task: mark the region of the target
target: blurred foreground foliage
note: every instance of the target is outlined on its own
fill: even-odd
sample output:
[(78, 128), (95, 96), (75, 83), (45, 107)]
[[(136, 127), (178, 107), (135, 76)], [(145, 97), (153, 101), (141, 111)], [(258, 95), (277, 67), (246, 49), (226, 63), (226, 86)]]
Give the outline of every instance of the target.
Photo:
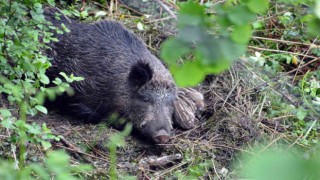
[[(269, 0), (248, 0), (234, 4), (230, 2), (232, 1), (217, 5), (208, 4), (201, 6), (197, 3), (190, 1), (185, 3), (181, 3), (181, 8), (178, 17), (178, 35), (169, 39), (163, 44), (161, 51), (161, 57), (170, 65), (170, 69), (179, 86), (191, 86), (201, 82), (208, 73), (219, 73), (228, 68), (232, 62), (244, 54), (251, 36), (252, 32), (251, 22), (256, 19), (256, 13), (264, 13), (268, 8)], [(188, 55), (189, 60), (182, 63), (178, 63), (179, 58)], [(216, 13), (209, 13), (213, 11)]]
[[(191, 1), (180, 3), (180, 10), (178, 16), (178, 32), (177, 36), (169, 38), (163, 45), (161, 51), (161, 56), (169, 66), (172, 73), (176, 81), (179, 86), (193, 86), (201, 82), (207, 74), (222, 72), (228, 68), (234, 60), (238, 59), (245, 54), (254, 29), (258, 28), (263, 26), (262, 21), (257, 18), (265, 13), (269, 7), (269, 0), (250, 0), (230, 1), (232, 0), (221, 3), (214, 4), (209, 1), (202, 6), (195, 2)], [(301, 18), (301, 26), (308, 26), (308, 31), (310, 35), (315, 36), (319, 34), (320, 28), (320, 1), (304, 0), (297, 1), (287, 0), (282, 0), (282, 2), (298, 6), (307, 6), (309, 9), (308, 13), (303, 14)], [(189, 59), (181, 61), (181, 59)]]
[(283, 146), (282, 148), (271, 147), (267, 149), (256, 149), (253, 151), (256, 155), (244, 155), (242, 158), (242, 164), (237, 166), (242, 168), (242, 172), (240, 176), (245, 179), (268, 180), (283, 180), (287, 179), (294, 180), (299, 180), (303, 179), (314, 180), (319, 179), (320, 175), (320, 151), (318, 150), (305, 152), (297, 150), (289, 150), (288, 147)]

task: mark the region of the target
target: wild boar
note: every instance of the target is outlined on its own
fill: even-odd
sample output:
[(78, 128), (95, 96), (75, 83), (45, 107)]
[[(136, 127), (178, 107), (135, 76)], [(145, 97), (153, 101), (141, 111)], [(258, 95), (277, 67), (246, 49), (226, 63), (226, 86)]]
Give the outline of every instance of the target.
[(72, 83), (71, 85), (75, 92), (72, 97), (64, 96), (60, 97), (60, 109), (72, 114), (78, 118), (84, 119), (90, 122), (97, 122), (113, 113), (116, 113), (132, 123), (134, 128), (138, 130), (145, 138), (150, 139), (157, 143), (165, 143), (169, 141), (172, 129), (173, 103), (177, 95), (177, 88), (171, 74), (158, 58), (151, 54), (143, 41), (118, 22), (110, 21), (102, 21), (90, 24), (77, 22), (69, 19), (61, 15), (59, 20), (55, 18), (56, 10), (48, 8), (45, 11), (46, 19), (50, 21), (54, 25), (58, 27), (63, 23), (71, 32), (60, 35), (57, 34), (58, 42), (55, 42), (50, 45), (51, 49), (47, 53), (52, 59), (52, 65), (48, 70), (47, 74), (52, 79), (58, 76), (61, 71), (67, 74), (84, 77), (83, 81)]

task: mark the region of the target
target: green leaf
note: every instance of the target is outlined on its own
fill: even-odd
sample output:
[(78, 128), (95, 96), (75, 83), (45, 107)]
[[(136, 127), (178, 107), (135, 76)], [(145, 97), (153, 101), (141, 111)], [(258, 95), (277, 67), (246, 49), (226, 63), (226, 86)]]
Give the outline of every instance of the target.
[(66, 25), (62, 23), (61, 26), (63, 30), (67, 33), (72, 32), (65, 26)]
[(262, 13), (266, 12), (269, 6), (269, 0), (250, 0), (246, 3), (248, 7), (252, 12), (257, 13)]
[(47, 114), (47, 110), (44, 106), (38, 105), (36, 105), (35, 108), (39, 111), (45, 114)]
[(174, 38), (170, 38), (164, 42), (161, 48), (161, 53), (160, 55), (163, 60), (170, 65), (176, 63), (176, 62), (179, 58), (180, 57), (185, 54), (189, 51), (189, 47), (184, 43), (179, 40), (180, 39)]
[(88, 15), (88, 11), (83, 11), (80, 13), (80, 17), (84, 19), (84, 18), (88, 17), (89, 13)]
[(78, 77), (74, 76), (73, 78), (72, 76), (72, 80), (77, 81), (82, 81), (86, 78), (80, 77)]
[(257, 30), (258, 29), (262, 29), (264, 26), (263, 22), (259, 21), (256, 21), (252, 23), (252, 25), (253, 29)]
[(320, 19), (314, 18), (310, 20), (308, 24), (308, 31), (311, 35), (316, 36), (318, 36), (320, 32)]
[(249, 10), (247, 6), (242, 5), (240, 6), (236, 6), (230, 9), (230, 10), (227, 15), (229, 20), (236, 25), (245, 25), (252, 21), (256, 19), (256, 15)]
[(44, 84), (49, 84), (50, 82), (49, 78), (44, 74), (40, 73), (42, 74), (39, 74), (40, 78), (39, 76), (41, 82)]
[(54, 84), (59, 85), (63, 82), (62, 81), (60, 78), (54, 78), (56, 79), (52, 81)]
[(320, 0), (315, 0), (315, 5), (314, 9), (315, 15), (319, 20), (320, 18)]
[(47, 150), (52, 147), (51, 143), (46, 141), (41, 141), (41, 144), (45, 151), (46, 150)]
[(55, 6), (55, 0), (48, 0), (46, 1), (49, 5), (54, 6)]
[(0, 114), (4, 117), (10, 117), (11, 116), (11, 112), (7, 109), (0, 109)]
[(5, 119), (1, 120), (1, 125), (5, 128), (9, 129), (13, 129), (16, 127), (13, 126), (13, 122), (12, 118), (3, 118)]
[(243, 25), (241, 26), (236, 26), (233, 30), (231, 34), (231, 39), (235, 42), (241, 44), (246, 44), (248, 43), (250, 39), (252, 34), (252, 30), (250, 25)]
[(312, 159), (309, 166), (306, 166), (306, 159), (302, 158), (298, 156), (295, 156), (291, 153), (287, 151), (273, 151), (266, 149), (260, 151), (254, 152), (260, 154), (254, 157), (246, 155), (242, 163), (242, 171), (241, 175), (244, 179), (267, 180), (297, 180), (304, 179), (307, 177), (312, 177), (309, 179), (317, 179), (318, 168), (310, 168), (317, 163), (311, 163), (313, 161)]
[(68, 167), (69, 163), (69, 156), (65, 153), (62, 151), (52, 151), (48, 153), (48, 157), (46, 161), (46, 163), (48, 167), (52, 171), (56, 174), (60, 174), (61, 173), (66, 172), (66, 167)]
[(59, 74), (64, 77), (67, 82), (71, 82), (72, 81), (64, 72), (60, 72)]
[(307, 111), (304, 109), (299, 109), (296, 114), (296, 115), (299, 120), (303, 120), (306, 116), (307, 115)]
[[(37, 164), (32, 164), (28, 167), (33, 170), (34, 173), (41, 177), (41, 179), (50, 179), (50, 177), (48, 173), (45, 168)], [(25, 168), (24, 170), (26, 170)]]
[(178, 15), (178, 26), (181, 27), (188, 25), (200, 26), (204, 25), (205, 21), (204, 20), (204, 16), (203, 16), (205, 11), (203, 6), (200, 6), (199, 3), (195, 3), (195, 2), (190, 1), (185, 3), (184, 4), (183, 2)]
[(172, 66), (171, 65), (170, 70), (173, 74), (173, 76), (176, 81), (176, 82), (180, 87), (193, 86), (199, 83), (204, 79), (205, 75), (205, 73), (197, 63), (193, 62), (187, 62), (181, 67), (176, 66)]
[(202, 64), (205, 70), (208, 70), (205, 72), (217, 73), (222, 71), (228, 68), (228, 67), (234, 60), (238, 58), (245, 53), (246, 47), (246, 45), (242, 45), (236, 44), (232, 41), (230, 39), (224, 38), (207, 38), (206, 41), (200, 42), (202, 43), (198, 45), (196, 52), (196, 59), (202, 62)]
[(188, 25), (184, 27), (179, 29), (178, 36), (180, 41), (186, 43), (185, 45), (186, 47), (188, 43), (189, 44), (196, 42), (202, 41), (207, 36), (206, 31), (203, 27), (200, 26)]

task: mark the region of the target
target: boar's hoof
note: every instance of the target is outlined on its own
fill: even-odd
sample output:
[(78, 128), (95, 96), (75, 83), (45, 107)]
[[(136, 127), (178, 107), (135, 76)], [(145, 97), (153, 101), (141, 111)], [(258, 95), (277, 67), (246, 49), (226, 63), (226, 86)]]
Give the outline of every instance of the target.
[(183, 129), (190, 129), (194, 127), (196, 123), (197, 120), (196, 115), (203, 111), (204, 107), (204, 100), (203, 95), (199, 92), (191, 88), (179, 88), (178, 91), (178, 96), (174, 102), (174, 111), (173, 118), (175, 125)]
[(153, 138), (156, 143), (159, 144), (164, 144), (168, 142), (169, 142), (170, 138), (170, 136), (165, 130), (161, 130), (157, 132)]

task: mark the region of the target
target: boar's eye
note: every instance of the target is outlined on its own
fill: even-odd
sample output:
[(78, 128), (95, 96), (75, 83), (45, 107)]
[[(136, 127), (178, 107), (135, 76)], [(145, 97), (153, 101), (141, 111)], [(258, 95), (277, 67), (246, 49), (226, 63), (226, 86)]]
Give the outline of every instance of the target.
[(141, 128), (145, 128), (146, 126), (146, 122), (145, 121), (141, 123), (140, 126)]

